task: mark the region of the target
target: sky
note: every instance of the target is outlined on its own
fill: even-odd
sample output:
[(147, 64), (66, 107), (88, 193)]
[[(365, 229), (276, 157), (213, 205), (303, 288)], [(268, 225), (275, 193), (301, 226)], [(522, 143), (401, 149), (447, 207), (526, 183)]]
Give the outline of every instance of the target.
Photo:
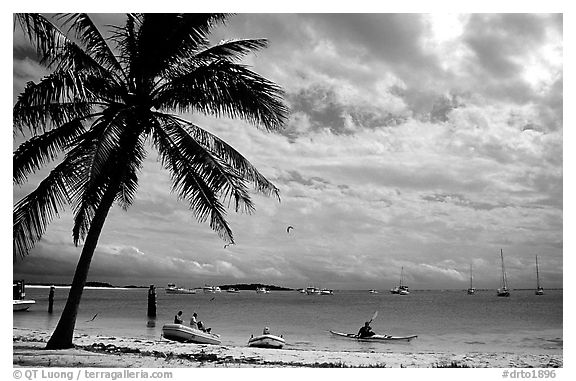
[[(187, 114), (183, 116), (224, 139), (244, 155), (280, 189), (280, 202), (254, 193), (256, 212), (250, 215), (227, 212), (236, 243), (227, 247), (207, 225), (198, 223), (186, 205), (172, 193), (168, 173), (160, 167), (156, 152), (151, 148), (141, 173), (137, 200), (127, 212), (115, 207), (109, 215), (92, 263), (89, 281), (106, 281), (119, 286), (176, 283), (190, 288), (207, 284), (264, 283), (298, 288), (310, 285), (338, 289), (389, 289), (398, 283), (402, 266), (411, 289), (462, 289), (468, 287), (471, 265), (476, 288), (499, 288), (500, 253), (502, 249), (511, 288), (534, 288), (536, 254), (544, 288), (563, 287), (563, 18), (561, 14), (508, 14), (264, 13), (240, 13), (214, 32), (212, 40), (267, 37), (269, 47), (243, 60), (258, 73), (282, 86), (291, 114), (282, 132), (270, 134), (240, 121)], [(81, 248), (72, 245), (72, 216), (66, 212), (52, 222), (45, 235), (28, 256), (13, 263), (13, 276), (32, 282), (70, 283)], [(13, 102), (27, 81), (36, 81), (47, 73), (28, 53), (24, 39), (15, 30), (13, 44)], [(13, 203), (31, 191), (46, 172), (40, 171), (23, 187), (13, 186)], [(102, 25), (124, 22), (121, 14), (94, 14), (95, 20)]]

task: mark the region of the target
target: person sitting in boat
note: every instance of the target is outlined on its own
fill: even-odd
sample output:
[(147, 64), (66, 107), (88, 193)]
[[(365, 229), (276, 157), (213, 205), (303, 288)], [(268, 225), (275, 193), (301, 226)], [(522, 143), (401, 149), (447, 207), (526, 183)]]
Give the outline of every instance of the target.
[(190, 325), (192, 328), (199, 329), (197, 318), (197, 314), (195, 311), (192, 316), (190, 321)]
[(183, 323), (182, 314), (184, 312), (180, 311), (175, 315), (174, 320), (174, 324), (181, 324)]
[(270, 334), (270, 330), (269, 327), (265, 327), (263, 330), (263, 334), (266, 335)]
[(365, 326), (361, 327), (357, 335), (360, 338), (366, 338), (372, 336), (376, 334), (372, 331), (371, 325), (370, 327), (370, 322), (365, 322)]

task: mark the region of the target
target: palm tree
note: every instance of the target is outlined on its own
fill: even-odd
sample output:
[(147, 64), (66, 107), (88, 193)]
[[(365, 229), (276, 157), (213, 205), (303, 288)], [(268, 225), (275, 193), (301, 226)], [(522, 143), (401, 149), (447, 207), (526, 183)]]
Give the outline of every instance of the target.
[(225, 218), (226, 208), (233, 204), (237, 212), (253, 212), (254, 208), (249, 192), (249, 184), (264, 195), (280, 197), (278, 189), (253, 167), (251, 163), (232, 147), (211, 133), (175, 114), (188, 112), (241, 119), (268, 131), (280, 130), (289, 114), (280, 87), (238, 63), (247, 53), (266, 47), (265, 39), (235, 39), (211, 45), (207, 37), (214, 27), (224, 23), (229, 16), (221, 14), (127, 14), (125, 25), (112, 27), (104, 36), (87, 14), (74, 14), (49, 17), (38, 14), (17, 14), (16, 20), (36, 50), (40, 61), (52, 72), (37, 83), (29, 83), (19, 96), (13, 110), (14, 133), (33, 136), (18, 147), (13, 156), (13, 183), (22, 186), (30, 175), (52, 161), (56, 165), (33, 191), (15, 204), (13, 219), (13, 249), (15, 258), (24, 257), (42, 236), (51, 220), (60, 213), (65, 205), (70, 205), (74, 214), (72, 233), (74, 245), (83, 245), (67, 301), (58, 324), (47, 344), (48, 349), (71, 348), (77, 312), (92, 258), (110, 208), (116, 204), (125, 210), (133, 203), (138, 185), (138, 176), (147, 152), (147, 145), (156, 149), (163, 165), (170, 173), (173, 189), (181, 199), (187, 202), (199, 222), (209, 221), (210, 226), (225, 242), (234, 243), (233, 234)]

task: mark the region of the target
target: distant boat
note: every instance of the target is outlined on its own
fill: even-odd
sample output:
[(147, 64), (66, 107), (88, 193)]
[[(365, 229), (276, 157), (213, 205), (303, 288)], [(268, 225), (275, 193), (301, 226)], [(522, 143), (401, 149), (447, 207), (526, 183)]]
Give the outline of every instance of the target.
[(28, 310), (31, 306), (35, 304), (35, 300), (29, 300), (25, 299), (25, 284), (23, 280), (18, 280), (13, 282), (13, 311), (15, 312), (20, 311), (24, 311)]
[(473, 286), (472, 266), (473, 265), (470, 265), (470, 286), (467, 291), (468, 294), (471, 295), (475, 294), (476, 289)]
[(536, 254), (536, 266), (537, 284), (537, 288), (535, 291), (535, 295), (542, 295), (544, 294), (544, 290), (543, 287), (541, 287), (540, 283), (539, 274), (538, 259)]
[(270, 291), (265, 287), (257, 287), (256, 289), (256, 293), (270, 293)]
[(303, 288), (301, 288), (296, 290), (300, 293), (306, 293), (306, 290)]
[(195, 289), (187, 289), (180, 287), (178, 287), (174, 284), (168, 284), (168, 285), (165, 290), (167, 294), (193, 294), (197, 293)]
[(509, 297), (510, 293), (508, 288), (507, 277), (504, 264), (503, 253), (502, 248), (501, 251), (501, 259), (502, 279), (502, 283), (501, 287), (497, 291), (497, 296), (502, 297)]
[(206, 286), (202, 287), (203, 291), (206, 293), (216, 293), (221, 292), (221, 291), (220, 287), (216, 286), (204, 285)]
[(323, 295), (333, 295), (333, 290), (324, 288), (321, 291), (320, 289), (320, 294)]
[(401, 274), (400, 281), (399, 285), (391, 289), (390, 292), (393, 294), (406, 295), (410, 294), (408, 286), (404, 284), (404, 275), (403, 266), (401, 269)]
[(321, 290), (315, 287), (311, 286), (310, 286), (306, 288), (305, 291), (307, 295), (319, 295), (321, 292)]
[(370, 292), (368, 293), (374, 294), (378, 294), (378, 291), (374, 289), (372, 289), (368, 291)]
[(231, 287), (227, 289), (226, 292), (231, 293), (239, 293), (240, 291), (236, 288)]

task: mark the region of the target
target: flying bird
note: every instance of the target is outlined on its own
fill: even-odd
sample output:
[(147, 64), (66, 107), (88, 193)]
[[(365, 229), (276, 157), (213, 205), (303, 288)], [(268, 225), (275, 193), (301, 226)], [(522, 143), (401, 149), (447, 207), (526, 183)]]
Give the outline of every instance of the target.
[(292, 226), (288, 226), (286, 230), (288, 234), (290, 231), (290, 229), (294, 229), (294, 227)]
[(93, 318), (85, 322), (90, 322), (94, 320), (98, 314), (97, 312), (93, 317)]

